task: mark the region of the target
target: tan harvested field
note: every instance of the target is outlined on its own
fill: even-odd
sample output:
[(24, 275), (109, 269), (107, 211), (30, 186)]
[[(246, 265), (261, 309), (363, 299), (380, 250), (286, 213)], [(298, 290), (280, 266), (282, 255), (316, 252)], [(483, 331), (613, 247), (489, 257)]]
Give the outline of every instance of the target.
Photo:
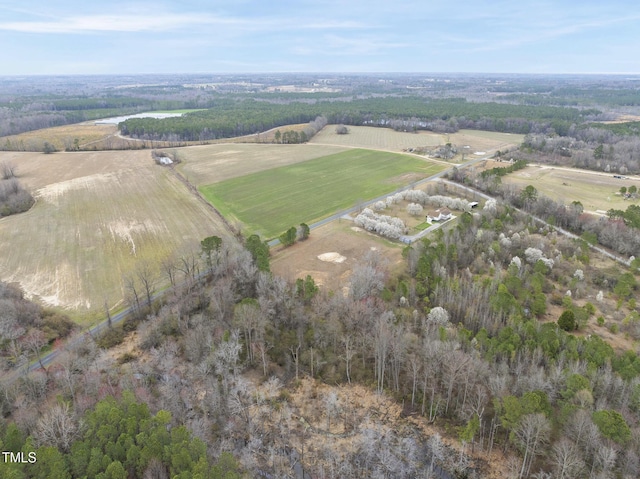
[(458, 147), (459, 153), (455, 160), (461, 160), (464, 152), (466, 160), (476, 152), (485, 152), (517, 146), (523, 141), (524, 135), (472, 130), (461, 130), (457, 133), (447, 134), (441, 134), (423, 131), (415, 133), (400, 132), (387, 128), (349, 126), (349, 134), (339, 136), (335, 131), (335, 125), (328, 125), (311, 140), (310, 144), (342, 145), (340, 146), (377, 149), (400, 152), (411, 148), (418, 148), (422, 147), (433, 148), (450, 142)]
[(533, 185), (538, 191), (548, 197), (568, 203), (580, 200), (585, 210), (603, 212), (612, 208), (624, 210), (635, 201), (625, 200), (620, 194), (616, 194), (622, 186), (628, 187), (634, 184), (640, 188), (640, 179), (634, 178), (622, 179), (614, 178), (612, 173), (592, 172), (567, 168), (528, 166), (527, 168), (515, 172), (502, 178), (503, 183), (515, 184), (521, 186)]
[(147, 168), (154, 165), (150, 151), (137, 150), (130, 151), (62, 152), (48, 155), (38, 152), (0, 152), (0, 161), (6, 160), (15, 166), (19, 180), (29, 188), (35, 190), (51, 184), (63, 182), (91, 175), (109, 174), (123, 170), (135, 171), (141, 168)]
[(494, 150), (504, 149), (519, 146), (524, 139), (524, 135), (507, 133), (477, 130), (469, 130), (463, 129), (455, 133), (449, 135), (449, 141), (461, 148), (465, 146), (470, 146), (467, 150), (471, 153)]
[[(78, 148), (83, 151), (102, 150), (118, 150), (150, 148), (171, 148), (179, 145), (175, 142), (140, 140), (120, 136), (116, 125), (108, 124), (97, 124), (93, 121), (37, 130), (15, 135), (0, 137), (0, 146), (3, 150), (12, 151), (43, 151), (45, 141), (50, 143), (59, 151), (71, 150), (75, 148), (74, 140), (78, 139)], [(247, 143), (271, 143), (275, 141), (275, 134), (279, 129), (282, 133), (288, 131), (303, 131), (309, 123), (299, 124), (287, 125), (256, 134), (224, 139), (188, 142), (178, 142), (182, 145), (192, 146), (206, 144)]]
[(635, 122), (640, 121), (640, 116), (637, 115), (625, 114), (620, 116), (614, 120), (605, 121), (601, 121), (598, 123), (607, 124), (615, 124), (622, 123)]
[(415, 133), (398, 132), (392, 129), (386, 128), (367, 127), (359, 126), (348, 126), (349, 133), (345, 135), (338, 135), (335, 131), (337, 125), (328, 125), (311, 139), (310, 144), (324, 144), (339, 145), (347, 147), (352, 147), (378, 149), (399, 152), (409, 148), (424, 147), (433, 147), (446, 144), (446, 135), (436, 134), (422, 131)]
[(172, 175), (169, 169), (155, 165), (149, 151), (37, 154), (21, 153), (0, 153), (0, 162), (7, 157), (15, 164), (21, 180), (35, 191), (37, 203), (29, 212), (0, 219), (0, 280), (19, 282), (27, 294), (40, 299), (45, 303), (70, 310), (79, 319), (101, 311), (105, 300), (112, 306), (121, 303), (123, 296), (122, 278), (131, 275), (145, 263), (157, 268), (159, 262), (171, 254), (179, 255), (198, 248), (201, 238), (214, 234), (227, 238), (229, 234), (204, 203), (197, 200), (187, 188)]
[[(342, 219), (313, 230), (309, 238), (303, 242), (299, 242), (288, 248), (279, 247), (272, 250), (271, 268), (274, 273), (291, 281), (311, 275), (316, 283), (328, 291), (341, 292), (348, 291), (350, 276), (353, 268), (364, 255), (373, 251), (379, 252), (388, 262), (389, 270), (396, 272), (405, 267), (402, 255), (403, 245), (389, 241), (356, 227), (352, 221)], [(333, 255), (328, 253), (338, 253)]]
[(0, 144), (3, 148), (15, 150), (25, 149), (30, 150), (41, 150), (45, 142), (51, 143), (59, 151), (73, 147), (75, 138), (77, 139), (80, 147), (90, 147), (90, 145), (99, 143), (100, 141), (113, 135), (118, 131), (116, 125), (95, 125), (94, 122), (83, 122), (83, 123), (68, 125), (37, 130), (15, 135), (0, 138)]
[(344, 151), (344, 147), (305, 144), (293, 145), (267, 144), (217, 144), (176, 149), (174, 150), (182, 162), (178, 167), (179, 171), (193, 183), (197, 186), (211, 184), (245, 175), (278, 167), (301, 162)]

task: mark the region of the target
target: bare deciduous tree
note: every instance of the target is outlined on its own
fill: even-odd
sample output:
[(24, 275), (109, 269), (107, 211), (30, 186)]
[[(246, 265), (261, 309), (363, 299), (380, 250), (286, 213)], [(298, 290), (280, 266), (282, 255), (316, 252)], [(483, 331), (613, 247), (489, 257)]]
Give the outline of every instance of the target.
[(11, 179), (15, 177), (15, 167), (11, 163), (7, 161), (3, 161), (0, 165), (0, 175), (2, 179), (7, 180)]
[(145, 261), (140, 264), (136, 269), (136, 275), (143, 289), (147, 299), (147, 307), (151, 309), (152, 297), (155, 291), (155, 285), (157, 280), (157, 276), (156, 272), (149, 263)]
[(22, 338), (22, 342), (25, 348), (31, 352), (35, 356), (36, 356), (41, 368), (44, 369), (41, 354), (42, 349), (47, 343), (46, 337), (44, 333), (40, 330), (32, 329)]
[(581, 457), (580, 452), (576, 445), (567, 439), (562, 437), (552, 448), (552, 457), (555, 471), (557, 479), (569, 479), (577, 477), (581, 477), (584, 467), (584, 462)]
[(78, 423), (75, 419), (67, 403), (57, 404), (47, 410), (43, 416), (38, 421), (34, 435), (37, 445), (53, 446), (66, 453), (69, 452), (74, 441), (78, 438), (80, 429)]
[(548, 440), (551, 429), (549, 420), (542, 413), (536, 413), (524, 415), (513, 431), (517, 444), (523, 449), (523, 460), (519, 477), (522, 478), (529, 475), (531, 464), (540, 451), (540, 449)]

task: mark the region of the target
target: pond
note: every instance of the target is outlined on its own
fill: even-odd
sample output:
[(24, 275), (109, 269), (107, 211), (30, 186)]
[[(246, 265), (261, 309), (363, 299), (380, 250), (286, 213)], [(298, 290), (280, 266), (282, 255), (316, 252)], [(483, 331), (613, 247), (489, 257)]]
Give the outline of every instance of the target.
[(170, 113), (148, 112), (131, 115), (127, 115), (97, 120), (95, 122), (96, 125), (107, 124), (112, 124), (116, 125), (128, 119), (133, 118), (150, 118), (161, 119), (182, 116), (183, 113)]

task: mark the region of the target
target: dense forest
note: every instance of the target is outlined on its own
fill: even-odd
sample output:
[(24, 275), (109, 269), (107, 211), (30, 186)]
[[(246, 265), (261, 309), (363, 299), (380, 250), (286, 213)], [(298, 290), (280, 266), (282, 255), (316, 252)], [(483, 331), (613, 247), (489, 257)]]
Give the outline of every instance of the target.
[(283, 125), (308, 122), (319, 116), (325, 116), (330, 124), (363, 125), (390, 127), (403, 131), (428, 130), (443, 132), (454, 132), (461, 128), (469, 128), (517, 133), (544, 132), (551, 129), (559, 134), (564, 134), (573, 124), (596, 118), (601, 112), (593, 109), (581, 110), (571, 108), (522, 106), (497, 103), (471, 103), (462, 98), (436, 100), (412, 96), (359, 99), (348, 101), (330, 101), (277, 103), (251, 100), (218, 100), (211, 109), (187, 114), (178, 118), (164, 119), (141, 118), (129, 119), (118, 125), (124, 134), (144, 139), (184, 141), (199, 141), (257, 133)]

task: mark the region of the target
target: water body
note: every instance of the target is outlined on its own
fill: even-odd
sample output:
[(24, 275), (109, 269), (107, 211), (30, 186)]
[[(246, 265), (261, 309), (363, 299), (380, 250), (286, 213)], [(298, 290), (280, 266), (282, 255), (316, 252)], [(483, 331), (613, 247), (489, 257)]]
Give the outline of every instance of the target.
[(160, 119), (183, 116), (182, 113), (167, 113), (149, 112), (144, 113), (140, 113), (132, 115), (121, 116), (96, 120), (95, 123), (96, 125), (105, 124), (112, 124), (116, 125), (119, 123), (131, 118), (151, 118)]

